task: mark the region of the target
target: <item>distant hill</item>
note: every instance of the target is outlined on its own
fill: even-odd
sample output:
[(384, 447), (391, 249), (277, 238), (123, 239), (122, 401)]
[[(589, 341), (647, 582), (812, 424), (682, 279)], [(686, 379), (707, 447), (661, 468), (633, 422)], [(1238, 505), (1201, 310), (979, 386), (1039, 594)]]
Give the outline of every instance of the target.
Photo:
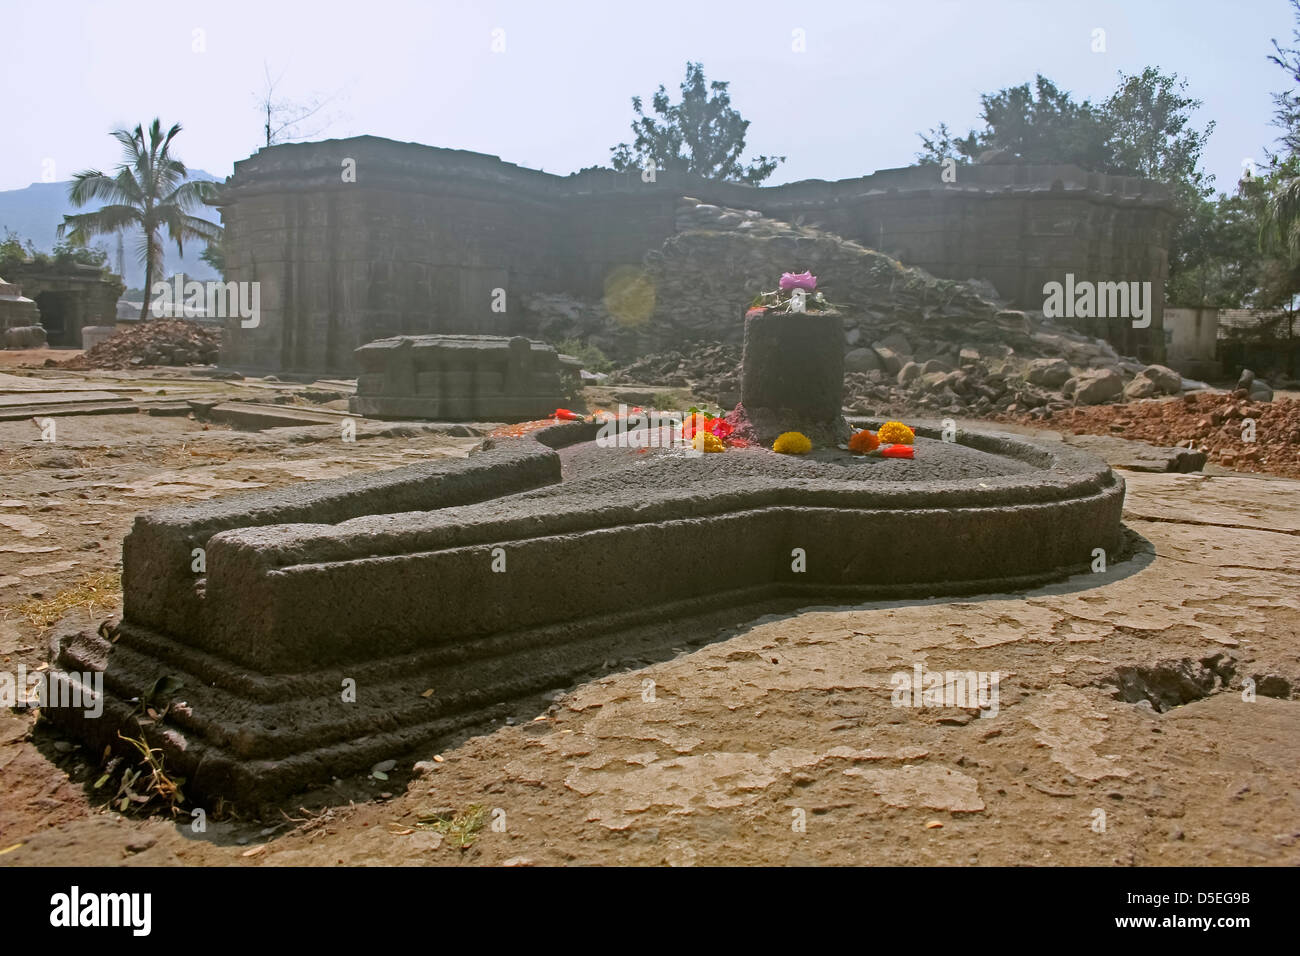
[[(0, 240), (8, 229), (14, 231), (25, 241), (30, 239), (40, 251), (51, 252), (56, 241), (56, 230), (64, 215), (98, 208), (92, 205), (82, 210), (75, 209), (67, 199), (71, 181), (34, 183), (26, 188), (0, 191)], [(197, 281), (219, 277), (200, 257), (205, 247), (202, 241), (186, 244), (184, 257), (178, 256), (174, 242), (164, 244), (164, 272), (169, 275), (180, 270)], [(128, 288), (140, 288), (144, 280), (144, 269), (133, 255), (137, 238), (130, 233), (124, 233), (124, 242), (126, 281)], [(92, 246), (103, 249), (109, 255), (108, 266), (116, 271), (116, 237), (101, 237), (93, 242)], [(201, 170), (190, 170), (190, 179), (217, 182), (224, 180)], [(198, 216), (218, 221), (217, 210), (205, 208), (196, 212)]]

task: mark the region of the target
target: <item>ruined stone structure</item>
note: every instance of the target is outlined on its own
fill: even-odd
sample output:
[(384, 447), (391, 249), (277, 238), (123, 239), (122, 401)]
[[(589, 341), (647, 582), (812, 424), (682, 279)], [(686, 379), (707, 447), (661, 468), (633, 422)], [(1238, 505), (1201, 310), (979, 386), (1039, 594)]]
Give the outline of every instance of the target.
[[(1072, 275), (1096, 281), (1150, 281), (1157, 312), (1148, 330), (1133, 330), (1120, 319), (1093, 333), (1105, 333), (1121, 351), (1137, 354), (1141, 337), (1160, 337), (1170, 200), (1165, 188), (1147, 181), (1084, 172), (1076, 167), (1011, 164), (958, 166), (956, 183), (942, 183), (939, 167), (909, 167), (838, 182), (808, 181), (770, 187), (714, 182), (662, 170), (649, 184), (639, 174), (593, 169), (563, 177), (518, 167), (491, 156), (367, 137), (268, 147), (236, 165), (222, 201), (228, 280), (261, 282), (261, 322), (253, 329), (229, 321), (222, 364), (265, 370), (355, 372), (354, 349), (377, 338), (422, 333), (529, 334), (518, 299), (527, 293), (564, 292), (598, 298), (614, 270), (636, 265), (675, 232), (674, 206), (680, 195), (824, 228), (945, 278), (987, 278), (1015, 305), (1040, 309), (1043, 284)], [(508, 308), (493, 311), (502, 289)]]
[(561, 357), (548, 345), (519, 336), (424, 335), (392, 337), (369, 343), (356, 350), (360, 366), (356, 394), (350, 401), (351, 411), (372, 418), (497, 421), (528, 421), (548, 416), (562, 403), (565, 390)]
[(39, 310), (33, 300), (22, 295), (22, 289), (16, 284), (7, 282), (0, 276), (0, 348), (26, 348), (37, 347), (45, 344), (45, 333), (40, 324)]
[(24, 295), (35, 301), (40, 313), (40, 323), (45, 329), (49, 346), (82, 347), (82, 327), (113, 323), (116, 312), (116, 304), (125, 287), (119, 277), (90, 265), (78, 264), (67, 270), (60, 271), (34, 264), (11, 267), (10, 281), (21, 285)]

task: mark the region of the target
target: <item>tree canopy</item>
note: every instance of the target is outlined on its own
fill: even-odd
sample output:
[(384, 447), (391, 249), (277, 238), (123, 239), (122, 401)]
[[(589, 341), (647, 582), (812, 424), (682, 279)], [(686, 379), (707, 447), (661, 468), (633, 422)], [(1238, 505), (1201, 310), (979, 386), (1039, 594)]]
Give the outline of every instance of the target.
[(672, 103), (664, 86), (660, 85), (650, 103), (654, 115), (647, 115), (641, 96), (633, 96), (632, 103), (636, 117), (630, 126), (635, 137), (631, 144), (621, 143), (611, 149), (613, 167), (618, 170), (649, 169), (652, 162), (654, 170), (677, 169), (711, 179), (757, 184), (768, 178), (785, 157), (759, 155), (747, 165), (742, 165), (740, 157), (744, 150), (749, 123), (730, 104), (729, 83), (724, 81), (707, 82), (701, 63), (687, 62), (685, 79), (680, 86), (681, 102)]
[(983, 130), (971, 130), (966, 137), (954, 137), (944, 123), (921, 137), (924, 149), (916, 155), (920, 163), (938, 163), (949, 158), (972, 162), (987, 150), (1004, 150), (1026, 162), (1074, 164), (1091, 171), (1144, 177), (1207, 196), (1210, 178), (1199, 168), (1201, 154), (1215, 124), (1211, 121), (1203, 131), (1192, 126), (1192, 113), (1203, 104), (1186, 95), (1187, 82), (1174, 74), (1164, 74), (1150, 66), (1137, 75), (1120, 74), (1118, 87), (1103, 103), (1078, 102), (1043, 75), (1036, 76), (1032, 89), (1029, 83), (981, 95)]
[[(972, 130), (964, 137), (954, 137), (944, 123), (921, 137), (923, 148), (916, 156), (921, 164), (938, 163), (948, 158), (972, 162), (987, 150), (1003, 150), (1026, 162), (1073, 164), (1090, 171), (1147, 178), (1169, 186), (1175, 201), (1175, 222), (1169, 244), (1170, 274), (1166, 292), (1189, 295), (1206, 283), (1211, 272), (1203, 256), (1226, 240), (1202, 232), (1217, 225), (1212, 202), (1213, 178), (1201, 169), (1201, 156), (1215, 123), (1198, 130), (1193, 124), (1193, 114), (1202, 102), (1187, 95), (1187, 81), (1149, 66), (1140, 73), (1120, 76), (1116, 89), (1102, 102), (1078, 101), (1041, 74), (1034, 81), (981, 96), (983, 130)], [(1183, 271), (1195, 267), (1201, 271), (1194, 277), (1184, 277)]]

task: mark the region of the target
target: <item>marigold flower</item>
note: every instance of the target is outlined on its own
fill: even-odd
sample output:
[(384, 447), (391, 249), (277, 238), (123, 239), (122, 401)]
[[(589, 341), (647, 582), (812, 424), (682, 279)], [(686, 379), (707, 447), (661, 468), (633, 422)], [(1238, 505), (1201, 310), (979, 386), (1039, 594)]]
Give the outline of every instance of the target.
[(880, 441), (875, 434), (868, 430), (862, 430), (855, 433), (850, 439), (848, 444), (851, 451), (856, 453), (863, 454), (873, 451), (879, 446)]
[(707, 453), (718, 452), (722, 452), (726, 449), (723, 441), (716, 436), (706, 431), (700, 430), (695, 433), (692, 443), (694, 450)]
[(683, 422), (682, 431), (683, 438), (691, 439), (697, 431), (713, 431), (711, 426), (714, 418), (707, 413), (696, 410), (687, 415)]
[(880, 442), (884, 444), (895, 444), (910, 445), (914, 443), (915, 437), (913, 430), (901, 422), (892, 421), (886, 423), (880, 427), (877, 434)]
[(778, 453), (800, 455), (808, 453), (812, 447), (811, 439), (801, 433), (792, 431), (780, 434), (773, 444), (773, 450)]
[(914, 450), (912, 446), (903, 444), (892, 444), (881, 449), (881, 455), (886, 458), (910, 459), (914, 458)]
[(732, 424), (721, 417), (714, 417), (707, 422), (707, 429), (710, 433), (723, 440), (727, 439), (735, 428)]

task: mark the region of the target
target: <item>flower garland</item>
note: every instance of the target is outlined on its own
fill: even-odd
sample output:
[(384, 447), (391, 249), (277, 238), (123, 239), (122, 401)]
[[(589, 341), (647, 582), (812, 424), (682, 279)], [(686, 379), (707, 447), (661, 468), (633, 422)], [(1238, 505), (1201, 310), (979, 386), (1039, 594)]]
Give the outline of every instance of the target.
[(874, 434), (868, 430), (862, 430), (855, 433), (848, 442), (848, 448), (855, 453), (866, 456), (901, 459), (914, 459), (915, 431), (902, 422), (890, 421), (883, 424)]
[(692, 405), (688, 412), (682, 426), (682, 438), (688, 440), (692, 439), (698, 431), (707, 432), (724, 442), (729, 438), (734, 430), (734, 426), (720, 415), (716, 415)]
[(817, 277), (807, 271), (799, 274), (783, 273), (779, 281), (777, 290), (761, 293), (755, 297), (746, 313), (746, 318), (770, 312), (781, 314), (831, 311), (834, 307), (817, 288)]
[[(730, 447), (741, 448), (750, 447), (750, 442), (733, 434), (735, 426), (720, 415), (692, 405), (683, 421), (681, 437), (698, 453), (720, 453)], [(865, 429), (855, 432), (844, 447), (860, 456), (896, 459), (914, 459), (915, 431), (902, 422), (890, 421), (883, 424), (875, 432)], [(493, 437), (518, 437), (531, 431), (563, 421), (585, 421), (593, 423), (615, 420), (616, 416), (606, 411), (598, 411), (585, 417), (567, 409), (558, 408), (551, 418), (503, 427), (492, 432)], [(803, 455), (812, 451), (812, 441), (801, 432), (784, 432), (773, 442), (772, 450), (778, 454)], [(630, 415), (644, 415), (643, 408), (636, 406), (629, 410)]]

